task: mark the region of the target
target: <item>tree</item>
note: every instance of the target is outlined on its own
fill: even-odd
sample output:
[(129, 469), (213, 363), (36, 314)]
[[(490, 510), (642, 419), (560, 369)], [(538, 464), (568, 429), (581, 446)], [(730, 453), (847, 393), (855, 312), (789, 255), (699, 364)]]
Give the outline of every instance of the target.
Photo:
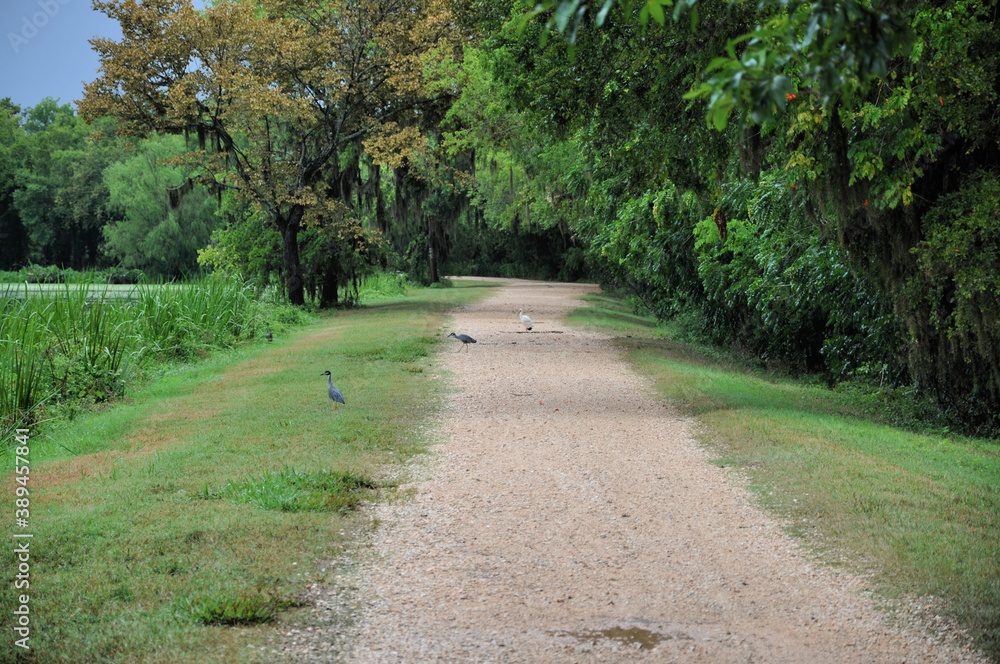
[[(666, 227), (679, 228), (673, 247), (690, 245), (692, 229), (701, 227), (702, 250), (694, 257), (704, 298), (700, 313), (743, 343), (761, 336), (752, 330), (768, 317), (818, 327), (801, 316), (775, 315), (793, 301), (810, 310), (832, 306), (825, 332), (853, 340), (821, 344), (830, 369), (851, 364), (903, 365), (892, 374), (935, 395), (965, 427), (1000, 428), (1000, 294), (993, 279), (1000, 228), (996, 205), (1000, 170), (996, 105), (1000, 91), (1000, 35), (995, 28), (995, 4), (974, 2), (892, 5), (824, 0), (762, 3), (756, 10), (745, 3), (676, 1), (674, 9), (700, 13), (692, 28), (650, 8), (661, 0), (638, 3), (610, 0), (602, 23), (578, 1), (548, 2), (550, 24), (577, 42), (566, 63), (529, 77), (521, 89), (525, 107), (540, 101), (553, 107), (549, 116), (586, 128), (584, 146), (605, 169), (596, 171), (590, 199), (597, 216), (591, 236), (624, 272), (639, 279), (656, 265), (691, 266), (690, 250), (659, 260)], [(796, 281), (825, 263), (837, 275), (845, 264), (865, 302), (854, 308), (881, 318), (891, 310), (895, 320), (863, 325), (851, 320), (850, 298), (828, 281)], [(528, 71), (532, 62), (555, 61), (528, 23), (522, 41), (536, 47), (516, 60)], [(879, 338), (877, 353), (835, 350), (867, 343)], [(762, 245), (729, 229), (750, 229), (770, 241)], [(663, 279), (664, 291), (684, 290), (676, 280)], [(761, 218), (754, 202), (767, 199), (770, 211)], [(818, 237), (801, 238), (805, 220)], [(712, 227), (719, 231), (714, 248), (707, 245)], [(569, 94), (539, 95), (542, 86)], [(650, 218), (642, 200), (661, 211)], [(592, 107), (597, 121), (582, 121)], [(697, 110), (702, 127), (691, 124)]]
[(575, 185), (581, 179), (579, 147), (572, 136), (552, 135), (551, 115), (542, 110), (515, 108), (515, 97), (526, 89), (544, 99), (550, 92), (531, 88), (531, 58), (518, 58), (519, 53), (505, 44), (502, 37), (491, 37), (486, 48), (467, 49), (460, 70), (453, 75), (462, 95), (450, 108), (428, 159), (419, 160), (416, 171), (431, 185), (424, 197), (429, 219), (436, 220), (428, 231), (453, 240), (459, 251), (452, 254), (458, 263), (494, 274), (521, 276), (579, 278), (580, 270), (566, 267), (566, 257), (577, 248), (575, 225), (583, 210), (583, 194)]
[(102, 184), (101, 174), (105, 165), (114, 159), (117, 147), (111, 142), (99, 148), (89, 141), (87, 129), (68, 104), (59, 105), (57, 100), (46, 98), (25, 113), (23, 124), (24, 136), (17, 146), (13, 201), (28, 236), (29, 244), (28, 257), (34, 261), (81, 269), (98, 264), (100, 260), (101, 226), (105, 219), (104, 202), (107, 193)]
[[(825, 106), (842, 94), (866, 91), (871, 81), (887, 75), (891, 60), (898, 52), (908, 50), (914, 42), (914, 33), (900, 8), (890, 2), (879, 5), (856, 0), (765, 0), (758, 5), (760, 22), (752, 29), (731, 37), (723, 53), (716, 53), (705, 69), (705, 74), (714, 72), (709, 80), (693, 87), (687, 98), (708, 97), (707, 114), (718, 129), (724, 129), (733, 109), (737, 107), (756, 124), (775, 119), (775, 113), (786, 110), (787, 95), (793, 92), (793, 82), (786, 69), (792, 67), (798, 74), (798, 89), (812, 88)], [(671, 17), (675, 24), (683, 14), (689, 15), (692, 34), (704, 29), (699, 20), (699, 7), (711, 4), (691, 0), (604, 0), (595, 16), (584, 0), (543, 0), (523, 16), (522, 23), (538, 15), (547, 16), (543, 44), (550, 30), (567, 36), (570, 52), (574, 52), (578, 33), (591, 18), (597, 27), (617, 21), (647, 26), (651, 20), (663, 28)], [(669, 17), (665, 9), (673, 7)]]
[(102, 59), (101, 76), (87, 87), (80, 111), (89, 121), (108, 114), (119, 119), (122, 131), (142, 136), (151, 132), (196, 134), (202, 149), (188, 154), (186, 161), (200, 169), (193, 182), (232, 189), (238, 197), (248, 200), (282, 235), (284, 283), (291, 303), (304, 303), (304, 285), (297, 235), (303, 227), (341, 214), (348, 203), (341, 185), (339, 151), (363, 138), (367, 149), (382, 160), (411, 151), (421, 140), (415, 126), (423, 109), (441, 99), (442, 93), (429, 94), (423, 75), (435, 60), (451, 57), (461, 38), (442, 0), (266, 0), (256, 3), (222, 2), (198, 13), (188, 0), (150, 0), (141, 4), (97, 0), (95, 6), (122, 24), (123, 40), (95, 39), (92, 43)]
[(197, 250), (207, 245), (212, 231), (217, 225), (215, 198), (205, 189), (194, 190), (183, 196), (178, 195), (191, 177), (180, 165), (167, 166), (162, 163), (186, 151), (183, 138), (176, 136), (154, 136), (140, 142), (131, 158), (111, 165), (103, 173), (109, 197), (107, 206), (119, 216), (121, 220), (109, 222), (103, 229), (106, 244), (105, 251), (125, 267), (141, 269), (148, 274), (174, 277), (197, 270)]
[(28, 236), (13, 200), (15, 188), (15, 174), (18, 163), (18, 144), (23, 140), (25, 135), (21, 122), (21, 108), (11, 102), (10, 97), (0, 99), (0, 269), (8, 270), (18, 268), (28, 261)]

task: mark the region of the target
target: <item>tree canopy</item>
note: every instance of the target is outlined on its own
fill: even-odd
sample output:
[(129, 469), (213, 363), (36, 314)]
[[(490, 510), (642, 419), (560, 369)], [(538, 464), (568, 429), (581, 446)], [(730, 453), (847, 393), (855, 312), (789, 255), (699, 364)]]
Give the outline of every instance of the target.
[(272, 222), (282, 236), (284, 276), (289, 300), (300, 305), (304, 300), (304, 285), (297, 237), (304, 224), (320, 224), (346, 214), (339, 159), (345, 148), (361, 140), (381, 160), (398, 159), (419, 146), (419, 120), (424, 108), (440, 100), (442, 92), (429, 90), (423, 72), (437, 60), (451, 57), (460, 34), (440, 0), (366, 0), (317, 3), (271, 0), (255, 3), (222, 2), (197, 12), (189, 0), (152, 0), (142, 3), (95, 2), (95, 6), (122, 24), (122, 40), (93, 39), (102, 62), (101, 76), (87, 87), (80, 111), (87, 120), (111, 115), (121, 123), (118, 131), (141, 136), (154, 132), (196, 134), (200, 145), (183, 159), (201, 170), (191, 180), (205, 187), (229, 189)]
[[(655, 9), (661, 2), (600, 4), (602, 16), (591, 20), (582, 2), (542, 2), (545, 20), (498, 36), (495, 43), (517, 55), (515, 106), (537, 112), (554, 142), (574, 135), (592, 175), (587, 198), (596, 215), (579, 226), (589, 237), (591, 255), (664, 314), (696, 308), (711, 338), (746, 345), (762, 356), (792, 360), (842, 376), (874, 371), (883, 380), (913, 381), (970, 421), (995, 427), (1000, 395), (1000, 285), (994, 281), (998, 232), (996, 186), (1000, 179), (1000, 133), (996, 112), (1000, 48), (994, 4), (974, 2), (882, 6), (849, 2), (774, 2), (755, 7), (725, 2), (676, 3), (673, 17)], [(540, 38), (536, 27), (546, 21), (575, 45)]]
[(122, 24), (123, 39), (93, 41), (103, 66), (79, 107), (92, 129), (53, 99), (28, 110), (0, 101), (0, 257), (6, 266), (39, 260), (68, 266), (121, 261), (163, 274), (189, 269), (197, 250), (202, 266), (233, 271), (262, 283), (280, 283), (289, 300), (329, 306), (347, 298), (364, 272), (387, 267), (429, 282), (448, 272), (564, 279), (597, 278), (632, 295), (637, 305), (676, 324), (688, 338), (736, 346), (765, 364), (818, 374), (831, 384), (858, 379), (894, 393), (934, 398), (956, 427), (1000, 431), (1000, 210), (1000, 128), (995, 110), (1000, 92), (1000, 34), (995, 30), (996, 4), (962, 0), (940, 4), (770, 0), (759, 4), (712, 0), (503, 0), (298, 0), (222, 1), (200, 11), (184, 0), (98, 1), (98, 6)]

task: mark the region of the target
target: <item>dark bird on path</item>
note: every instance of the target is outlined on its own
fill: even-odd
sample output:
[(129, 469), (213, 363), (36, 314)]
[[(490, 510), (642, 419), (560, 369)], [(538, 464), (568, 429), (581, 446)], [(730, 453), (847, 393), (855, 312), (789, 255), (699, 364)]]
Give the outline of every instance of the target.
[(522, 322), (525, 326), (528, 331), (531, 331), (533, 326), (532, 320), (528, 316), (523, 313), (523, 309), (519, 309), (518, 313)]
[(459, 352), (469, 344), (472, 343), (478, 343), (475, 339), (465, 334), (459, 334), (457, 335), (453, 332), (448, 335), (450, 337), (454, 337), (462, 342), (462, 346), (458, 352)]
[(339, 389), (332, 384), (332, 375), (330, 371), (325, 371), (320, 375), (326, 375), (328, 378), (328, 383), (329, 387), (328, 392), (330, 398), (335, 402), (335, 411), (338, 403), (347, 405), (346, 404), (343, 394)]
[(267, 342), (272, 342), (273, 340), (273, 336), (272, 332), (269, 327), (269, 323), (265, 323), (266, 330), (265, 335), (264, 335)]

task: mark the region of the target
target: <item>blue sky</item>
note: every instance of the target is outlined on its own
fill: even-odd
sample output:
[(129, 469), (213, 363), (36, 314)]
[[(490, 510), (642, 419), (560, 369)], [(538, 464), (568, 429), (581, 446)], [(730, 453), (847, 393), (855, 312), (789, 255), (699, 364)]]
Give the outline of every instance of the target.
[(3, 0), (0, 4), (0, 98), (9, 97), (22, 107), (34, 106), (45, 97), (59, 98), (61, 104), (72, 103), (82, 97), (84, 81), (89, 82), (97, 78), (99, 59), (87, 40), (95, 36), (120, 38), (121, 34), (118, 23), (91, 8), (91, 0)]
[[(117, 22), (92, 9), (90, 0), (0, 0), (0, 98), (9, 97), (23, 108), (35, 105), (45, 97), (59, 98), (61, 104), (69, 103), (76, 107), (75, 100), (82, 98), (84, 82), (96, 80), (100, 60), (87, 40), (97, 35), (120, 40), (121, 32)], [(206, 4), (198, 0), (194, 6), (201, 8)]]

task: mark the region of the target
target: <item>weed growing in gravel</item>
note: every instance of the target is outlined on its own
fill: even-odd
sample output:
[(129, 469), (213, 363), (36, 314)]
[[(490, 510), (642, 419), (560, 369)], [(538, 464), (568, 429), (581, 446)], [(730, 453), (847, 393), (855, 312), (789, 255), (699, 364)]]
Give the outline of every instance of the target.
[(296, 601), (256, 591), (252, 593), (245, 593), (234, 596), (218, 595), (183, 598), (178, 602), (181, 612), (195, 622), (206, 625), (248, 626), (270, 622), (282, 610), (296, 605)]
[(355, 508), (378, 488), (377, 483), (348, 471), (321, 471), (305, 473), (286, 467), (280, 471), (266, 474), (258, 478), (248, 477), (241, 480), (228, 482), (217, 491), (211, 491), (206, 487), (198, 496), (202, 498), (221, 498), (255, 505), (261, 508), (280, 510), (288, 512), (325, 510), (332, 511), (345, 511)]

